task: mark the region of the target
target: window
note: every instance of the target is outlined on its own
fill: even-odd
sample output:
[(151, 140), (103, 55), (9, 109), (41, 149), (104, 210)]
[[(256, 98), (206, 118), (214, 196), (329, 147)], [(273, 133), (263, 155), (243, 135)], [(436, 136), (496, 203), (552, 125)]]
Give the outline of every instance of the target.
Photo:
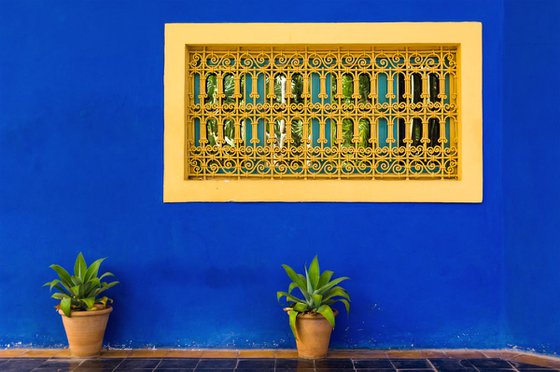
[(209, 201), (216, 200), (269, 201), (480, 201), (482, 192), (481, 135), (481, 68), (480, 23), (404, 24), (198, 24), (166, 25), (165, 113), (165, 154), (164, 199), (168, 201)]
[(361, 46), (342, 48), (310, 46), (291, 48), (262, 48), (239, 46), (235, 48), (192, 47), (187, 49), (187, 113), (186, 120), (188, 177), (192, 179), (227, 178), (381, 179), (385, 178), (408, 179), (424, 178), (435, 179), (454, 179), (458, 177), (457, 154), (456, 47), (433, 46), (394, 48)]

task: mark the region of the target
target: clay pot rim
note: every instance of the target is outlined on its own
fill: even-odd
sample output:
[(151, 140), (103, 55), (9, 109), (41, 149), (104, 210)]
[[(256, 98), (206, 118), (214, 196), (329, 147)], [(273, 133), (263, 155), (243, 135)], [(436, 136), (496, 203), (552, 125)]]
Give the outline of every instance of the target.
[[(111, 313), (113, 310), (113, 306), (109, 306), (104, 309), (94, 310), (83, 310), (79, 311), (77, 310), (73, 310), (72, 309), (70, 318), (75, 317), (84, 317), (95, 316), (99, 316)], [(67, 316), (61, 311), (63, 310), (58, 309), (57, 312), (62, 316)]]
[[(298, 313), (297, 318), (307, 319), (314, 320), (321, 320), (326, 318), (321, 314), (319, 313), (309, 312), (307, 313)], [(334, 316), (338, 316), (338, 311), (337, 309), (333, 309)], [(289, 307), (282, 309), (287, 312), (292, 309)]]

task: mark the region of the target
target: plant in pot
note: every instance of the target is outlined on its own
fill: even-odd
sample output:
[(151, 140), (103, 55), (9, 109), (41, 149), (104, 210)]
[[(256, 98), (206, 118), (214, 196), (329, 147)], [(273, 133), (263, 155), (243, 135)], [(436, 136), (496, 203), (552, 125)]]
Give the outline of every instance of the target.
[[(290, 306), (285, 309), (289, 316), (289, 323), (297, 343), (298, 357), (306, 359), (316, 359), (325, 357), (328, 352), (331, 333), (335, 326), (335, 317), (338, 311), (332, 308), (333, 304), (339, 302), (343, 303), (348, 314), (350, 307), (350, 297), (347, 291), (337, 284), (350, 278), (346, 277), (332, 279), (334, 272), (326, 270), (321, 273), (317, 256), (315, 256), (309, 267), (304, 267), (305, 275), (296, 273), (289, 265), (282, 265), (286, 273), (291, 280), (287, 292), (281, 291), (276, 292), (278, 300), (284, 297)], [(302, 295), (298, 297), (294, 292), (296, 288)]]
[(73, 275), (59, 265), (54, 264), (49, 267), (58, 274), (59, 278), (43, 284), (58, 291), (51, 296), (61, 302), (55, 307), (61, 316), (68, 340), (71, 355), (77, 357), (86, 357), (98, 355), (101, 350), (104, 335), (109, 316), (112, 309), (110, 305), (113, 301), (107, 297), (99, 297), (103, 292), (119, 283), (118, 281), (106, 282), (102, 279), (115, 276), (111, 273), (107, 272), (98, 277), (99, 268), (105, 258), (98, 259), (88, 267), (82, 253), (79, 253), (75, 262)]

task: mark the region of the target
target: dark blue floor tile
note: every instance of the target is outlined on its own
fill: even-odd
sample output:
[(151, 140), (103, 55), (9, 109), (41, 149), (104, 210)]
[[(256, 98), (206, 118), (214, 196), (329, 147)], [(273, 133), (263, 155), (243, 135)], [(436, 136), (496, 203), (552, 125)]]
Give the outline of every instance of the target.
[(79, 367), (80, 368), (115, 368), (125, 360), (123, 359), (111, 358), (113, 359), (89, 359), (84, 361)]
[(328, 367), (326, 368), (316, 368), (315, 371), (318, 372), (353, 372), (356, 371), (352, 368), (346, 368), (332, 367)]
[(478, 368), (478, 371), (481, 372), (512, 372), (516, 371), (512, 368), (510, 369), (504, 368)]
[(313, 372), (316, 370), (313, 368), (295, 367), (289, 368), (288, 366), (287, 368), (283, 367), (280, 368), (276, 367), (275, 371), (278, 372)]
[(513, 362), (509, 362), (514, 365), (515, 368), (520, 370), (535, 369), (539, 369), (542, 371), (551, 370), (556, 371), (556, 369), (544, 367), (532, 364), (525, 363), (519, 362)]
[(106, 367), (100, 366), (94, 367), (96, 366), (88, 367), (84, 367), (80, 366), (73, 370), (75, 372), (112, 372), (115, 368), (116, 367), (104, 366)]
[(458, 359), (450, 358), (434, 358), (429, 360), (436, 369), (441, 372), (465, 371), (475, 371), (474, 367), (469, 363), (462, 363), (462, 361)]
[(322, 359), (320, 360), (316, 360), (315, 363), (315, 367), (318, 368), (329, 368), (350, 369), (354, 369), (353, 365), (352, 360), (348, 359)]
[(157, 359), (131, 358), (133, 359), (126, 359), (119, 364), (117, 370), (124, 370), (136, 368), (148, 369), (153, 369), (162, 361), (159, 359)]
[(189, 368), (194, 369), (197, 365), (199, 363), (199, 359), (197, 358), (178, 358), (174, 359), (163, 359), (159, 365), (158, 364), (158, 369), (169, 368)]
[(52, 368), (57, 367), (61, 368), (63, 367), (70, 368), (74, 368), (78, 366), (82, 363), (82, 360), (70, 359), (49, 359), (40, 365), (40, 368), (45, 368), (50, 367)]
[(159, 368), (159, 367), (154, 370), (154, 371), (161, 372), (192, 372), (195, 370), (192, 368)]
[(237, 359), (201, 359), (198, 364), (196, 368), (199, 369), (234, 369), (237, 364)]
[(395, 372), (395, 369), (391, 368), (359, 368), (361, 369), (356, 369), (356, 371), (361, 372)]
[(432, 368), (428, 361), (425, 359), (391, 359), (391, 361), (396, 369), (430, 369)]
[(275, 365), (275, 360), (273, 359), (238, 359), (237, 369), (245, 368), (250, 369), (274, 369)]
[(386, 369), (393, 369), (393, 366), (391, 362), (387, 359), (368, 359), (366, 360), (354, 360), (354, 365), (356, 369), (363, 369), (367, 368), (372, 369), (372, 368), (381, 369), (379, 368)]
[[(32, 370), (32, 371), (41, 372), (49, 372), (53, 371), (58, 372), (67, 372), (74, 371), (76, 367), (77, 366), (60, 366), (56, 367), (39, 367)], [(1, 366), (0, 368), (0, 372), (2, 370)]]
[(1, 365), (1, 370), (4, 371), (13, 370), (26, 371), (30, 371), (33, 369), (37, 368), (43, 364), (47, 359), (21, 359), (14, 359), (7, 361)]
[(287, 369), (285, 368), (294, 369), (313, 369), (314, 367), (314, 363), (312, 360), (296, 359), (277, 359), (276, 362), (276, 368), (279, 369)]
[(536, 368), (519, 368), (518, 371), (523, 372), (539, 372), (554, 371), (558, 371), (558, 370), (550, 368), (538, 367)]
[(514, 368), (506, 361), (501, 359), (495, 358), (482, 358), (480, 359), (467, 359), (463, 361), (464, 365), (468, 366), (468, 362), (478, 369), (489, 369), (493, 368), (508, 369)]
[(273, 372), (276, 370), (273, 368), (237, 368), (236, 367), (235, 372)]

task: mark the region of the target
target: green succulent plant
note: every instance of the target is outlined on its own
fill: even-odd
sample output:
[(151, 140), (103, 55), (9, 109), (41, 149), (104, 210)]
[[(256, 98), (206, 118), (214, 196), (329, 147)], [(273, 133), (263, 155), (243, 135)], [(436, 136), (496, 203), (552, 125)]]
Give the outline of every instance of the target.
[(58, 274), (59, 278), (43, 284), (48, 287), (49, 285), (51, 292), (53, 288), (59, 291), (52, 295), (53, 299), (61, 300), (57, 308), (63, 311), (66, 316), (70, 317), (72, 311), (79, 311), (96, 310), (106, 308), (108, 303), (113, 303), (112, 299), (105, 297), (99, 297), (99, 295), (120, 282), (114, 281), (109, 283), (102, 281), (106, 277), (114, 277), (113, 273), (107, 272), (98, 277), (99, 268), (105, 258), (98, 259), (88, 267), (81, 251), (76, 258), (74, 269), (74, 275), (70, 275), (67, 270), (60, 266), (55, 264), (48, 266)]
[[(287, 292), (281, 291), (277, 291), (277, 299), (285, 298), (290, 304), (288, 310), (290, 326), (295, 337), (297, 338), (296, 325), (296, 319), (299, 314), (312, 313), (320, 314), (326, 318), (334, 329), (335, 325), (335, 314), (331, 306), (337, 302), (343, 303), (348, 314), (350, 309), (350, 297), (347, 291), (337, 284), (349, 279), (348, 277), (340, 277), (332, 280), (334, 272), (327, 270), (320, 272), (318, 257), (316, 255), (308, 268), (304, 266), (305, 275), (296, 273), (289, 265), (282, 265), (286, 273), (291, 280)], [(292, 291), (297, 288), (304, 298), (297, 297)]]

